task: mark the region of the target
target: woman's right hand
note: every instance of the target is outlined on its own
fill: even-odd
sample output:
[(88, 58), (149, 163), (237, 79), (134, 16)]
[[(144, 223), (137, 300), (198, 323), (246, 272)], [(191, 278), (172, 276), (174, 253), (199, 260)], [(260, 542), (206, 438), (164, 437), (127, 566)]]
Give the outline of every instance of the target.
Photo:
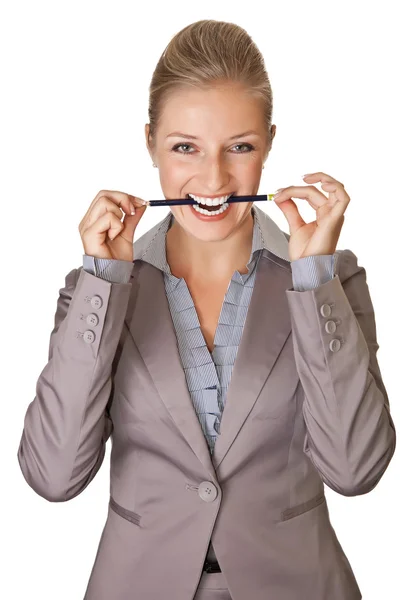
[[(85, 254), (99, 258), (133, 261), (133, 238), (135, 230), (147, 207), (140, 198), (118, 191), (101, 190), (94, 199), (79, 225), (79, 231), (83, 243)], [(131, 216), (132, 204), (136, 213)], [(126, 217), (121, 221), (124, 212)]]

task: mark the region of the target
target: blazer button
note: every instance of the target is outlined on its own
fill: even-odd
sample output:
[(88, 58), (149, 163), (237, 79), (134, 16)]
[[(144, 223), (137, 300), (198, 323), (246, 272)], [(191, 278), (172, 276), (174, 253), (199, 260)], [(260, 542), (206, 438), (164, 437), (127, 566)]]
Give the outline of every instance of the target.
[(325, 327), (326, 332), (331, 334), (335, 332), (336, 330), (336, 324), (334, 321), (330, 320), (326, 322)]
[(99, 321), (99, 317), (94, 313), (90, 313), (86, 318), (86, 323), (89, 325), (95, 326), (97, 325)]
[(336, 339), (334, 339), (330, 341), (329, 346), (330, 350), (334, 352), (336, 352), (340, 349), (341, 345), (340, 340)]
[(84, 332), (83, 338), (85, 342), (89, 344), (93, 343), (95, 339), (95, 335), (93, 331), (89, 330), (88, 330)]
[(204, 481), (199, 484), (198, 493), (201, 499), (205, 501), (206, 502), (211, 502), (215, 500), (218, 494), (218, 490), (212, 482)]
[(327, 304), (323, 304), (320, 309), (321, 316), (328, 317), (331, 315), (331, 307)]
[(98, 309), (102, 307), (103, 302), (100, 296), (96, 295), (91, 298), (91, 303), (92, 307)]

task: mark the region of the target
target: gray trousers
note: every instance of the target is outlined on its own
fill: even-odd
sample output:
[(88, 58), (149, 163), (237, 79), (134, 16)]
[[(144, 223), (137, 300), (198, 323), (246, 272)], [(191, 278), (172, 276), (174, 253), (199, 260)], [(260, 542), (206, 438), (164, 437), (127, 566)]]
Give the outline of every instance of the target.
[[(193, 600), (232, 600), (228, 589), (226, 579), (222, 572), (216, 573), (211, 573), (203, 572), (195, 595)], [(207, 554), (208, 561), (213, 562), (217, 560), (214, 549), (211, 542), (210, 542)]]
[(193, 600), (232, 600), (227, 585), (226, 579), (222, 572), (216, 573), (211, 573), (203, 572), (195, 595)]

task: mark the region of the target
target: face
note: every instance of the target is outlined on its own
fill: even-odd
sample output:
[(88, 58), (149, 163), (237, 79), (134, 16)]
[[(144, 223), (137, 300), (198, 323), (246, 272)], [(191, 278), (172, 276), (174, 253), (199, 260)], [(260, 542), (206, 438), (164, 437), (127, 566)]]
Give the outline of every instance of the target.
[[(268, 135), (265, 129), (261, 99), (250, 95), (246, 90), (237, 84), (222, 84), (211, 89), (187, 89), (176, 91), (169, 98), (164, 108), (154, 140), (149, 144), (147, 123), (145, 130), (147, 147), (154, 163), (159, 168), (160, 182), (165, 198), (170, 199), (185, 198), (188, 194), (220, 200), (226, 195), (254, 195), (258, 191), (263, 165), (269, 152), (276, 128), (274, 124)], [(223, 204), (221, 214), (215, 215), (215, 210), (221, 210), (221, 205), (214, 206), (205, 215), (190, 205), (169, 207), (177, 222), (186, 232), (202, 241), (217, 241), (225, 239), (238, 230), (250, 216), (252, 203), (228, 203)], [(196, 203), (197, 208), (203, 206)]]

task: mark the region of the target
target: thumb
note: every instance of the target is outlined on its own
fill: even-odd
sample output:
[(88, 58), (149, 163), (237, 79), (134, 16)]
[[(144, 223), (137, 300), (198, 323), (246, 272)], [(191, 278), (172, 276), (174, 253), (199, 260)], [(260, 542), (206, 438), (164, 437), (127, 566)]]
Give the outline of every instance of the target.
[(133, 241), (134, 232), (148, 205), (142, 205), (142, 199), (138, 197), (133, 197), (132, 203), (134, 207), (135, 211), (135, 215), (125, 214), (124, 223), (124, 237), (129, 239)]
[(299, 212), (296, 204), (293, 200), (289, 199), (281, 202), (276, 202), (276, 203), (284, 214), (288, 222), (289, 226), (290, 233), (297, 230), (306, 224)]

